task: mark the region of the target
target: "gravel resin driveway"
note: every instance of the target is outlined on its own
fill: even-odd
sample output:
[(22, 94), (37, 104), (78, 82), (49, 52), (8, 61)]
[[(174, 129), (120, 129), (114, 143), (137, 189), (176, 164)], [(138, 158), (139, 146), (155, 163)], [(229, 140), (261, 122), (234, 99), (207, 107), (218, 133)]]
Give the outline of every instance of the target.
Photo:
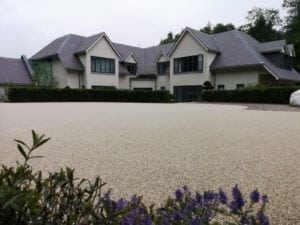
[(129, 197), (134, 193), (144, 196), (145, 202), (154, 202), (158, 204), (177, 188), (186, 184), (195, 190), (213, 189), (217, 191), (220, 186), (227, 190), (237, 183), (245, 193), (256, 188), (269, 195), (270, 201), (268, 212), (271, 216), (271, 224), (300, 224), (300, 112), (292, 112), (245, 110), (247, 106), (210, 104), (150, 104), (104, 103), (47, 103), (7, 104), (1, 103), (0, 108), (0, 163), (13, 165), (16, 160), (21, 160), (13, 138), (31, 141), (30, 130), (33, 129), (53, 138), (48, 144), (41, 148), (39, 153), (45, 157), (30, 162), (37, 170), (50, 171), (67, 166), (76, 168), (78, 176), (92, 178), (99, 174), (107, 184), (106, 188), (111, 188), (115, 196)]

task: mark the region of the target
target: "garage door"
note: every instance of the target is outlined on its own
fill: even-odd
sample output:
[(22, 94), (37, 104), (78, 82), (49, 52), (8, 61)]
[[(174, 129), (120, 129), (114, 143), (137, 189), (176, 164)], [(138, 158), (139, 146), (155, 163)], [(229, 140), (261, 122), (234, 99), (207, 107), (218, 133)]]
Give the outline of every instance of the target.
[(177, 102), (186, 102), (195, 101), (199, 99), (201, 93), (202, 87), (200, 86), (174, 86), (174, 100)]

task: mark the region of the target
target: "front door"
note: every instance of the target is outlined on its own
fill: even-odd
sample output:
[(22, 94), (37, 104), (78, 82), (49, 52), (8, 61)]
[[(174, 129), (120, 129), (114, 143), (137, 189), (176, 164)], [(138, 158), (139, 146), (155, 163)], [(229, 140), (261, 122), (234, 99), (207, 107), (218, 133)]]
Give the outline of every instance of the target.
[(201, 86), (174, 86), (174, 98), (175, 102), (189, 102), (198, 100), (200, 96), (202, 88)]

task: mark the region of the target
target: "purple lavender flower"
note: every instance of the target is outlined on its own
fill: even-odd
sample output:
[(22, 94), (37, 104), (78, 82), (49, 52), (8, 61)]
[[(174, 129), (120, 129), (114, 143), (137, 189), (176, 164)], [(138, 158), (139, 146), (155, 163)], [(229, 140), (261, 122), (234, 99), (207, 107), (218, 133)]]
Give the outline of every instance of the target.
[(145, 225), (152, 225), (153, 223), (152, 219), (148, 216), (144, 217), (142, 220), (142, 224)]
[(196, 203), (200, 205), (202, 205), (202, 196), (197, 192), (196, 191), (195, 199)]
[(121, 225), (131, 225), (131, 224), (128, 219), (128, 217), (127, 219), (126, 217), (121, 220)]
[(202, 225), (203, 224), (202, 220), (201, 220), (198, 218), (194, 218), (190, 221), (190, 225)]
[(179, 189), (177, 189), (175, 193), (176, 199), (178, 201), (182, 200), (183, 196), (183, 194), (181, 190)]
[(226, 193), (221, 189), (219, 191), (219, 201), (223, 204), (227, 204), (227, 200), (228, 200)]
[(183, 217), (183, 215), (179, 212), (175, 212), (174, 215), (174, 220), (179, 222), (182, 221)]
[(215, 196), (216, 195), (212, 192), (205, 192), (204, 195), (204, 199), (203, 197), (204, 203), (204, 204), (208, 204), (212, 202), (214, 200)]
[(236, 211), (241, 210), (245, 203), (240, 190), (239, 189), (237, 185), (234, 185), (236, 186), (232, 188), (232, 194), (233, 200), (230, 205), (230, 208), (233, 210), (231, 211)]
[(252, 191), (250, 195), (250, 197), (251, 201), (255, 203), (259, 202), (260, 198), (260, 194), (257, 190), (257, 189), (253, 191)]
[(116, 204), (116, 209), (117, 211), (121, 211), (127, 204), (127, 202), (122, 198), (118, 200)]
[(268, 200), (268, 196), (266, 195), (262, 195), (262, 200), (265, 204), (266, 203), (270, 200)]
[(263, 212), (259, 212), (257, 216), (257, 218), (259, 222), (260, 225), (269, 225), (270, 223), (269, 224), (269, 219), (267, 217)]
[(137, 204), (139, 199), (137, 196), (138, 195), (134, 195), (131, 197), (131, 201), (133, 204)]

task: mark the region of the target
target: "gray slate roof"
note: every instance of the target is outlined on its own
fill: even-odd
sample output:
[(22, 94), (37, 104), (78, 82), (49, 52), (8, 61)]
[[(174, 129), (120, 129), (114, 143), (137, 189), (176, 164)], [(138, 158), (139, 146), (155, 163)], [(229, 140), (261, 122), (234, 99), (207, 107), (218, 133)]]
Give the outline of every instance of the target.
[[(285, 40), (264, 43), (260, 43), (250, 36), (240, 31), (235, 30), (217, 34), (209, 35), (191, 28), (187, 27), (184, 32), (188, 32), (202, 45), (209, 51), (216, 52), (217, 56), (211, 66), (211, 70), (217, 70), (229, 68), (256, 66), (262, 66), (273, 73), (276, 76), (281, 79), (294, 80), (300, 81), (300, 75), (295, 71), (290, 71), (281, 69), (272, 64), (262, 53), (278, 51), (285, 47), (291, 52), (293, 48), (292, 44), (287, 46)], [(84, 67), (76, 55), (86, 51), (104, 32), (87, 37), (72, 34), (61, 37), (52, 42), (30, 59), (41, 59), (58, 56), (65, 68), (84, 71)], [(120, 62), (124, 61), (132, 52), (138, 61), (138, 66), (137, 70), (138, 74), (156, 74), (156, 64), (155, 60), (159, 54), (169, 55), (175, 47), (176, 43), (150, 47), (148, 48), (143, 48), (116, 43), (111, 43), (120, 56)], [(120, 74), (128, 74), (127, 70), (124, 66), (120, 65)]]
[(260, 53), (264, 53), (277, 52), (282, 50), (286, 45), (286, 41), (284, 40), (280, 40), (276, 41), (268, 42), (264, 43), (260, 43), (255, 46)]
[[(156, 62), (155, 60), (160, 53), (167, 55), (170, 50), (174, 44), (173, 43), (145, 48), (141, 48), (122, 44), (117, 43), (113, 43), (116, 48), (120, 54), (120, 56), (121, 54), (120, 61), (125, 61), (128, 56), (132, 53), (137, 59), (138, 60), (137, 71), (138, 74), (155, 74), (156, 72)], [(122, 74), (129, 74), (124, 72), (123, 67), (122, 70)]]
[[(211, 67), (212, 70), (217, 70), (229, 68), (235, 68), (249, 66), (262, 66), (269, 71), (274, 75), (280, 79), (285, 80), (300, 81), (300, 74), (294, 70), (291, 71), (279, 68), (269, 61), (261, 52), (262, 49), (270, 51), (271, 48), (273, 52), (277, 49), (279, 51), (283, 48), (277, 48), (286, 41), (281, 41), (270, 43), (271, 44), (263, 43), (262, 45), (256, 40), (250, 36), (240, 31), (235, 30), (217, 34), (211, 36), (215, 41), (219, 48), (221, 52), (216, 58), (212, 64)], [(258, 48), (259, 45), (262, 48)]]
[(196, 30), (189, 27), (187, 27), (186, 30), (190, 32), (200, 43), (204, 44), (206, 48), (210, 51), (216, 52), (220, 52), (220, 50), (217, 44), (213, 38), (209, 35), (203, 32), (199, 31)]
[(0, 57), (0, 84), (5, 84), (26, 85), (30, 85), (32, 81), (31, 76), (23, 60), (21, 59), (10, 58)]
[(75, 49), (74, 53), (76, 54), (81, 53), (88, 49), (96, 40), (104, 34), (104, 32), (100, 32), (102, 33), (97, 34), (84, 38), (82, 37), (80, 42)]
[(64, 36), (56, 39), (37, 53), (30, 58), (32, 60), (44, 59), (54, 57), (58, 57), (65, 68), (69, 69), (74, 70), (84, 71), (84, 67), (81, 63), (79, 59), (73, 54), (75, 54), (75, 50), (80, 46), (84, 46), (85, 45), (81, 43), (85, 38), (82, 36), (71, 34)]

